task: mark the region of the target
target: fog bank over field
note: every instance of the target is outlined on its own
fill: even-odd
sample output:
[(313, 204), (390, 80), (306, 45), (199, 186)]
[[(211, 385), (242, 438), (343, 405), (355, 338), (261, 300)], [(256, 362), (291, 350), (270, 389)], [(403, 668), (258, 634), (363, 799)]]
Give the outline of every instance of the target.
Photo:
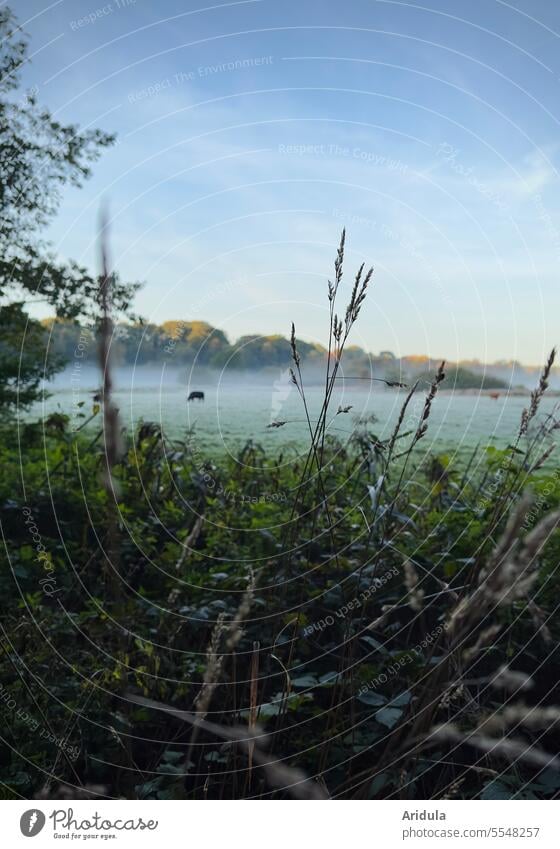
[[(285, 336), (250, 334), (231, 342), (225, 332), (204, 321), (174, 320), (159, 325), (120, 323), (115, 327), (111, 343), (111, 355), (117, 386), (126, 389), (132, 386), (137, 390), (164, 385), (169, 389), (189, 386), (196, 391), (220, 384), (270, 384), (278, 380), (289, 379), (289, 369), (293, 364), (290, 342)], [(444, 356), (407, 355), (399, 356), (387, 349), (373, 354), (356, 345), (348, 345), (345, 350), (340, 376), (365, 385), (373, 378), (372, 388), (383, 388), (382, 379), (395, 383), (429, 382)], [(63, 390), (71, 381), (84, 383), (93, 388), (99, 383), (95, 373), (97, 354), (97, 343), (91, 328), (81, 327), (77, 322), (48, 319), (43, 322), (48, 355), (68, 364), (65, 370), (54, 379), (54, 387)], [(542, 364), (525, 366), (515, 361), (503, 361), (487, 364), (474, 360), (452, 361), (446, 361), (446, 379), (441, 389), (472, 390), (503, 390), (523, 387), (531, 390), (538, 381)], [(328, 352), (320, 343), (296, 339), (306, 385), (324, 382)], [(553, 389), (560, 388), (560, 369), (551, 371), (550, 385)]]
[[(138, 365), (114, 365), (112, 372), (116, 392), (163, 391), (177, 393), (183, 391), (217, 389), (221, 386), (230, 389), (237, 387), (241, 390), (254, 387), (271, 388), (277, 384), (289, 383), (289, 365), (282, 365), (240, 369), (227, 365), (220, 369), (192, 364), (177, 366), (163, 362)], [(538, 382), (539, 369), (517, 365), (499, 365), (469, 364), (469, 369), (448, 362), (446, 379), (441, 386), (441, 391), (508, 390), (532, 390)], [(422, 368), (407, 368), (407, 362), (395, 360), (390, 369), (369, 369), (357, 368), (348, 363), (340, 371), (340, 384), (353, 389), (376, 393), (395, 391), (383, 383), (383, 379), (409, 384), (418, 379), (421, 387), (427, 385), (439, 362), (425, 361)], [(98, 366), (90, 362), (82, 363), (77, 361), (56, 374), (51, 381), (45, 383), (46, 390), (59, 393), (78, 389), (94, 392), (99, 388), (101, 379)], [(325, 373), (324, 364), (311, 363), (302, 367), (306, 387), (324, 385)], [(550, 380), (551, 390), (560, 390), (560, 377), (554, 372)]]
[[(289, 368), (269, 367), (258, 369), (216, 369), (208, 367), (187, 366), (177, 367), (162, 363), (136, 366), (114, 366), (112, 370), (115, 391), (119, 393), (132, 391), (136, 392), (160, 390), (167, 392), (185, 392), (193, 390), (219, 390), (220, 386), (241, 390), (258, 387), (271, 389), (276, 383), (289, 383)], [(54, 376), (52, 380), (45, 383), (45, 390), (55, 393), (69, 391), (77, 388), (94, 393), (99, 389), (101, 378), (98, 366), (89, 363), (78, 368), (70, 365)], [(305, 374), (306, 384), (310, 386), (324, 385), (325, 376), (324, 371), (314, 365)], [(358, 381), (358, 386), (369, 386), (368, 381)]]
[[(290, 380), (289, 369), (274, 368), (257, 371), (202, 369), (175, 368), (167, 366), (118, 367), (114, 369), (115, 399), (121, 423), (128, 433), (136, 433), (142, 422), (157, 423), (169, 438), (184, 439), (188, 433), (190, 448), (202, 457), (226, 453), (234, 457), (249, 440), (275, 455), (285, 450), (292, 452), (304, 451), (309, 443), (309, 432), (298, 390)], [(468, 452), (478, 443), (505, 447), (518, 427), (522, 413), (528, 402), (527, 392), (494, 392), (475, 390), (441, 389), (431, 411), (429, 432), (421, 444), (424, 451)], [(368, 381), (340, 380), (333, 393), (327, 433), (346, 444), (368, 426), (380, 440), (389, 438), (401, 411), (408, 390)], [(87, 429), (94, 429), (102, 426), (96, 395), (99, 389), (100, 376), (96, 366), (89, 364), (77, 370), (66, 369), (47, 388), (51, 395), (29, 412), (31, 416), (47, 419), (52, 412), (68, 415), (70, 428), (81, 428), (95, 414)], [(313, 422), (319, 416), (324, 396), (324, 373), (314, 366), (304, 380), (307, 408)], [(428, 385), (427, 381), (420, 386), (408, 409), (412, 429), (420, 422)], [(188, 391), (202, 391), (205, 396), (204, 402), (187, 400)], [(555, 402), (553, 397), (543, 402), (543, 411), (550, 412)], [(346, 414), (336, 414), (341, 406)]]

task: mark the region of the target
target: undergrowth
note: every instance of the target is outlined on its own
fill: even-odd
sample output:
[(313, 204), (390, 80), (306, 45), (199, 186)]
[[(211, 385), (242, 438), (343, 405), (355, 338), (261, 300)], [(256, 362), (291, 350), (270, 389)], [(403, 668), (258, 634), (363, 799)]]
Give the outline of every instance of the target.
[(345, 444), (328, 434), (331, 417), (350, 413), (330, 406), (344, 349), (373, 278), (362, 266), (353, 280), (347, 308), (337, 307), (343, 287), (344, 236), (328, 288), (330, 320), (324, 403), (318, 418), (309, 415), (295, 327), (292, 331), (293, 378), (309, 428), (309, 451), (303, 456), (271, 456), (249, 441), (236, 457), (201, 458), (187, 433), (184, 440), (169, 440), (158, 425), (147, 423), (123, 440), (111, 395), (107, 313), (101, 336), (105, 379), (101, 408), (92, 410), (93, 425), (103, 415), (102, 430), (73, 432), (66, 417), (58, 413), (41, 422), (3, 426), (0, 491), (5, 562), (0, 578), (4, 609), (1, 640), (2, 782), (4, 797), (247, 798), (551, 798), (559, 795), (558, 730), (559, 625), (557, 617), (560, 479), (551, 440), (560, 422), (539, 412), (554, 352), (507, 449), (479, 449), (466, 464), (420, 450), (445, 372), (442, 362), (414, 416), (410, 404), (420, 387), (402, 387), (403, 410), (391, 437), (379, 439), (373, 422), (362, 422)]

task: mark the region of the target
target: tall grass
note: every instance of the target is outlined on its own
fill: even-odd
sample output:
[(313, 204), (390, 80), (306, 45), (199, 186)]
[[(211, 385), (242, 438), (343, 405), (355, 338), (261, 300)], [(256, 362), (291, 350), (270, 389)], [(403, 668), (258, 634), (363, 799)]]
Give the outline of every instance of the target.
[[(453, 586), (427, 570), (420, 578), (412, 557), (399, 558), (404, 595), (401, 603), (386, 605), (381, 617), (369, 618), (365, 604), (356, 617), (349, 615), (342, 642), (336, 646), (337, 666), (326, 726), (328, 739), (316, 741), (315, 778), (328, 787), (328, 765), (330, 748), (351, 715), (355, 740), (356, 719), (354, 685), (360, 674), (360, 639), (373, 632), (382, 647), (392, 638), (391, 618), (408, 605), (416, 624), (438, 622), (438, 636), (432, 643), (427, 665), (417, 680), (407, 680), (401, 685), (413, 688), (405, 710), (395, 710), (384, 742), (371, 747), (376, 752), (373, 765), (362, 767), (364, 757), (350, 759), (360, 763), (337, 788), (339, 794), (371, 794), (372, 783), (386, 772), (398, 774), (398, 788), (389, 795), (408, 795), (419, 781), (418, 766), (425, 752), (446, 739), (477, 745), (480, 737), (476, 729), (460, 734), (454, 722), (437, 722), (443, 706), (453, 693), (468, 685), (473, 668), (498, 637), (502, 626), (498, 611), (520, 601), (531, 604), (531, 590), (537, 578), (540, 552), (560, 520), (560, 513), (552, 512), (523, 537), (522, 530), (530, 505), (530, 497), (522, 492), (528, 479), (551, 455), (554, 446), (548, 446), (537, 460), (533, 459), (558, 423), (552, 418), (519, 448), (539, 410), (554, 359), (553, 350), (521, 421), (518, 436), (503, 460), (505, 471), (503, 485), (485, 514), (471, 573), (461, 585)], [(329, 323), (324, 395), (317, 418), (313, 420), (306, 397), (304, 379), (294, 323), (290, 332), (293, 367), (290, 376), (300, 395), (311, 441), (294, 490), (293, 502), (280, 545), (283, 552), (283, 598), (287, 608), (297, 596), (296, 611), (305, 606), (312, 557), (299, 557), (314, 541), (330, 548), (319, 569), (325, 575), (333, 568), (344, 584), (340, 558), (357, 541), (338, 532), (344, 524), (324, 466), (337, 462), (325, 448), (333, 391), (350, 333), (359, 316), (374, 270), (361, 265), (355, 276), (343, 320), (338, 316), (337, 303), (344, 276), (345, 234), (343, 230), (335, 261), (333, 281), (328, 283)], [(407, 470), (418, 444), (427, 432), (431, 410), (445, 375), (443, 362), (430, 383), (418, 421), (409, 433), (401, 430), (410, 401), (418, 387), (417, 383), (407, 392), (393, 433), (385, 443), (369, 442), (361, 471), (370, 464), (372, 448), (381, 471), (376, 480), (368, 486), (373, 514), (368, 522), (360, 505), (367, 526), (362, 564), (353, 572), (358, 589), (366, 566), (379, 575), (388, 553), (398, 551), (403, 518), (396, 507), (407, 504)], [(299, 652), (301, 614), (297, 612), (288, 626), (291, 634), (286, 663), (292, 666)], [(495, 749), (499, 756), (509, 753), (523, 758), (523, 742), (495, 740)], [(289, 727), (284, 710), (275, 726), (275, 737), (279, 746)], [(257, 719), (255, 678), (252, 674), (249, 732)], [(282, 698), (284, 704), (293, 694), (290, 670), (282, 663), (286, 675)], [(554, 759), (531, 746), (527, 759), (533, 763)], [(488, 549), (509, 510), (510, 516), (499, 543)], [(479, 719), (483, 726), (497, 728), (501, 724), (495, 713), (491, 724), (480, 709)], [(427, 594), (423, 588), (427, 578), (435, 582), (438, 592)], [(296, 556), (303, 573), (299, 579), (292, 566)], [(397, 441), (411, 437), (403, 450), (396, 452)], [(491, 741), (486, 734), (483, 739), (488, 750)], [(404, 527), (415, 523), (405, 516)], [(230, 687), (238, 687), (243, 682), (232, 681)], [(480, 491), (469, 495), (478, 500)], [(390, 699), (384, 710), (392, 710)], [(469, 719), (475, 726), (476, 714)], [(523, 708), (514, 708), (522, 716)]]
[[(76, 561), (103, 565), (101, 580), (94, 569), (64, 575), (64, 610), (26, 591), (35, 619), (19, 623), (9, 652), (24, 648), (45, 665), (52, 642), (58, 701), (71, 703), (83, 744), (80, 759), (57, 776), (63, 785), (46, 793), (70, 798), (86, 793), (139, 798), (475, 798), (500, 783), (514, 795), (558, 792), (546, 768), (556, 769), (558, 710), (546, 684), (560, 677), (556, 649), (560, 633), (550, 614), (557, 585), (559, 497), (544, 505), (538, 499), (554, 455), (553, 437), (560, 424), (556, 412), (540, 415), (555, 355), (552, 351), (510, 446), (489, 465), (477, 453), (459, 469), (419, 451), (446, 375), (443, 362), (428, 385), (418, 413), (410, 412), (419, 385), (390, 384), (389, 389), (404, 390), (396, 425), (387, 439), (377, 437), (374, 422), (359, 426), (346, 446), (330, 436), (330, 425), (349, 408), (331, 409), (347, 345), (367, 297), (374, 270), (359, 266), (342, 309), (346, 238), (343, 232), (326, 292), (329, 315), (323, 398), (315, 414), (309, 405), (295, 325), (291, 329), (292, 380), (299, 394), (309, 435), (308, 451), (290, 466), (249, 443), (236, 458), (199, 465), (189, 441), (170, 440), (160, 427), (146, 422), (125, 445), (112, 395), (110, 279), (106, 240), (102, 240), (99, 357), (102, 375), (102, 451), (79, 451), (83, 434), (48, 436), (55, 461), (49, 479), (56, 510), (73, 510), (64, 546)], [(285, 501), (245, 502), (243, 492), (259, 493), (265, 479), (268, 491), (289, 493)], [(29, 428), (26, 475), (41, 484), (45, 471), (34, 468), (35, 436)], [(74, 678), (88, 685), (88, 710), (81, 713)], [(47, 516), (39, 484), (35, 512)], [(50, 636), (46, 642), (32, 626), (37, 619)], [(90, 679), (93, 651), (100, 665), (96, 678)], [(40, 525), (49, 541), (49, 522)], [(92, 545), (102, 527), (101, 545)]]

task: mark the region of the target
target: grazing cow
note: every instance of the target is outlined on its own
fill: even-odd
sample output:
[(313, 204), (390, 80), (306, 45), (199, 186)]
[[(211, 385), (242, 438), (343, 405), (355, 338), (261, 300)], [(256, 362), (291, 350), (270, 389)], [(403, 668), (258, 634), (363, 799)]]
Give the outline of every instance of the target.
[(187, 401), (197, 400), (204, 401), (204, 392), (200, 391), (192, 391), (188, 396)]
[(499, 399), (500, 395), (500, 393), (496, 392), (490, 392), (489, 395), (490, 398), (494, 400), (495, 400)]

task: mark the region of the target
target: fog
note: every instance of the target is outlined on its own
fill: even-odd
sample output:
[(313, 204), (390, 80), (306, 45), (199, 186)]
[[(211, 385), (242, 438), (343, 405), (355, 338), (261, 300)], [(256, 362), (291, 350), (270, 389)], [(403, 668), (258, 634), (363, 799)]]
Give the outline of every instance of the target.
[[(180, 368), (155, 364), (135, 367), (127, 366), (114, 366), (111, 371), (115, 391), (119, 393), (152, 391), (152, 390), (172, 392), (200, 390), (204, 391), (221, 387), (232, 389), (237, 387), (242, 390), (258, 387), (270, 389), (277, 382), (290, 384), (289, 368), (269, 367), (258, 370), (244, 370), (230, 369), (218, 370), (205, 367), (187, 366)], [(46, 390), (56, 393), (79, 390), (94, 392), (99, 389), (101, 382), (101, 372), (97, 366), (87, 364), (83, 366), (66, 368), (44, 384)], [(324, 369), (314, 366), (303, 370), (305, 385), (310, 386), (323, 385), (325, 380)], [(368, 385), (367, 381), (363, 381), (364, 385)]]

